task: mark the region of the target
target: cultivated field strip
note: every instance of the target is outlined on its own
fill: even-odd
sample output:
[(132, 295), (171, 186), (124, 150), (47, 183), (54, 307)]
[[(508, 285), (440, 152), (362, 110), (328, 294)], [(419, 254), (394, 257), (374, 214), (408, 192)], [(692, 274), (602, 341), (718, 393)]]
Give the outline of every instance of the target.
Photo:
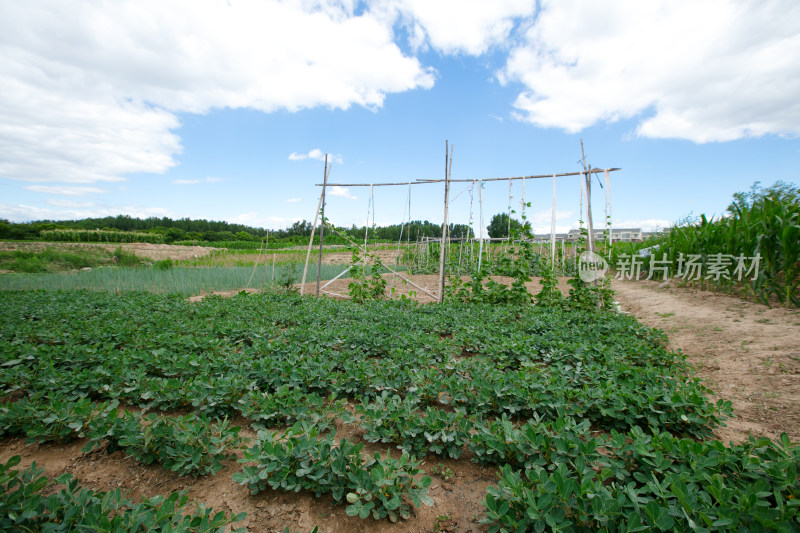
[[(695, 378), (683, 355), (666, 350), (664, 333), (643, 326), (628, 316), (607, 312), (463, 303), (427, 306), (404, 302), (368, 302), (362, 305), (274, 292), (208, 298), (192, 304), (178, 294), (4, 291), (0, 292), (0, 384), (5, 401), (0, 408), (0, 429), (4, 435), (24, 434), (39, 442), (88, 438), (87, 449), (102, 446), (189, 476), (214, 475), (229, 453), (238, 453), (244, 466), (233, 478), (253, 491), (303, 491), (329, 495), (355, 517), (413, 521), (413, 507), (434, 503), (426, 493), (431, 482), (420, 462), (430, 456), (500, 466), (499, 482), (486, 494), (484, 519), (491, 531), (562, 530), (791, 529), (798, 526), (800, 447), (760, 438), (730, 448), (707, 437), (730, 413), (730, 404), (719, 400)], [(242, 417), (260, 432), (244, 444), (228, 418)], [(362, 441), (404, 453), (367, 455)], [(350, 438), (335, 437), (344, 426)]]

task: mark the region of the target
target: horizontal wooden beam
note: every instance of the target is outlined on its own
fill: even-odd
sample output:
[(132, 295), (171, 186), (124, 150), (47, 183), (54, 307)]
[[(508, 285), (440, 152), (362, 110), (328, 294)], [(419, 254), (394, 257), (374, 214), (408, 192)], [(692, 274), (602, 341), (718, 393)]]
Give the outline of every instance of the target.
[[(575, 176), (583, 175), (587, 173), (583, 171), (573, 172), (512, 177), (473, 179), (449, 179), (450, 182), (500, 181), (540, 179), (556, 177)], [(446, 181), (443, 179), (418, 179), (412, 182), (382, 183), (366, 184), (360, 183), (346, 184), (336, 183), (338, 184), (327, 183), (328, 187), (334, 186), (349, 187), (382, 186), (415, 185), (422, 184), (440, 183)], [(611, 172), (622, 170), (621, 168), (611, 168), (603, 169), (595, 168), (588, 171), (589, 175), (606, 171)], [(316, 184), (316, 186), (323, 186), (323, 184)]]
[[(492, 178), (478, 179), (454, 179), (448, 181), (452, 182), (499, 181), (537, 179), (557, 177), (574, 176), (585, 175), (588, 172), (579, 171), (575, 172), (548, 174), (514, 177)], [(608, 171), (610, 172), (622, 170), (620, 168), (613, 168), (603, 169), (595, 168), (588, 171), (589, 174), (591, 174)], [(444, 181), (445, 180), (418, 180), (419, 182), (428, 183), (432, 183)]]

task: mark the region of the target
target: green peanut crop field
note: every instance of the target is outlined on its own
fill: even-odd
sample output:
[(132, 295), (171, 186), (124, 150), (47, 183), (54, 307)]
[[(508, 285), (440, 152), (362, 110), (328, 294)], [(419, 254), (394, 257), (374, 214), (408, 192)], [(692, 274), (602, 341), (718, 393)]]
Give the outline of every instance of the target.
[[(800, 529), (800, 448), (784, 436), (775, 440), (753, 437), (736, 445), (713, 440), (712, 430), (731, 416), (731, 404), (718, 398), (696, 377), (684, 354), (666, 349), (666, 335), (620, 313), (562, 307), (497, 305), (459, 302), (423, 306), (409, 301), (369, 301), (359, 304), (272, 290), (192, 303), (178, 293), (0, 290), (0, 494), (0, 528), (4, 531), (164, 531), (285, 530), (354, 531), (793, 531)], [(19, 456), (31, 446), (75, 455), (73, 469), (55, 478)], [(136, 496), (91, 487), (92, 475), (123, 464), (139, 481)], [(438, 490), (460, 495), (463, 471), (483, 477), (479, 506), (459, 515)], [(301, 522), (286, 520), (263, 506), (288, 506), (294, 497), (314, 496)], [(186, 505), (200, 494), (215, 507)]]

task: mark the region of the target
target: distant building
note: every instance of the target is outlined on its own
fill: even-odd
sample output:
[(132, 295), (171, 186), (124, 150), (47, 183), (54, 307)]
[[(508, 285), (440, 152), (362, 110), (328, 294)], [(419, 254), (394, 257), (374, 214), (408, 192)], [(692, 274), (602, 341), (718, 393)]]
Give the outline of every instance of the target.
[[(612, 228), (611, 233), (613, 242), (642, 242), (650, 233), (643, 232), (641, 228)], [(570, 230), (567, 234), (562, 233), (556, 234), (556, 240), (575, 241), (579, 240), (581, 236), (580, 230)], [(594, 241), (600, 241), (605, 239), (605, 229), (594, 229)], [(534, 236), (536, 241), (550, 241), (550, 234), (538, 234)]]

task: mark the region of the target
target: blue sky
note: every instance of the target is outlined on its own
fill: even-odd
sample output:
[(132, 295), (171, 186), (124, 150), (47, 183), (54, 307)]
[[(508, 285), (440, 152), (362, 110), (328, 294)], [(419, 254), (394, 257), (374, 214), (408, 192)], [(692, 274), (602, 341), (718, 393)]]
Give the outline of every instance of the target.
[[(661, 227), (693, 214), (721, 214), (735, 192), (746, 190), (754, 183), (800, 182), (800, 4), (792, 0), (760, 2), (701, 0), (693, 3), (567, 0), (558, 1), (386, 0), (381, 2), (274, 0), (123, 1), (106, 3), (45, 0), (34, 3), (0, 0), (0, 218), (18, 221), (117, 215), (207, 218), (276, 229), (314, 216), (323, 172), (322, 154), (330, 153), (332, 183), (378, 183), (443, 177), (445, 139), (454, 145), (453, 179), (475, 179), (579, 171), (581, 138), (592, 167), (622, 167), (611, 175), (612, 214), (615, 226)], [(367, 215), (369, 187), (330, 190), (327, 214), (338, 225), (364, 224)], [(375, 187), (373, 216), (377, 224), (399, 223), (406, 216), (408, 187)], [(529, 180), (524, 187), (529, 216), (538, 232), (549, 231), (553, 184), (548, 180)], [(564, 231), (577, 226), (580, 198), (579, 177), (557, 181), (557, 230)], [(411, 187), (411, 218), (442, 221), (442, 184)], [(480, 216), (477, 193), (469, 184), (454, 183), (451, 221), (465, 223)], [(484, 221), (509, 206), (507, 182), (484, 185)], [(604, 192), (594, 180), (592, 199), (596, 225), (603, 221)], [(512, 186), (513, 208), (520, 211), (521, 184)]]

